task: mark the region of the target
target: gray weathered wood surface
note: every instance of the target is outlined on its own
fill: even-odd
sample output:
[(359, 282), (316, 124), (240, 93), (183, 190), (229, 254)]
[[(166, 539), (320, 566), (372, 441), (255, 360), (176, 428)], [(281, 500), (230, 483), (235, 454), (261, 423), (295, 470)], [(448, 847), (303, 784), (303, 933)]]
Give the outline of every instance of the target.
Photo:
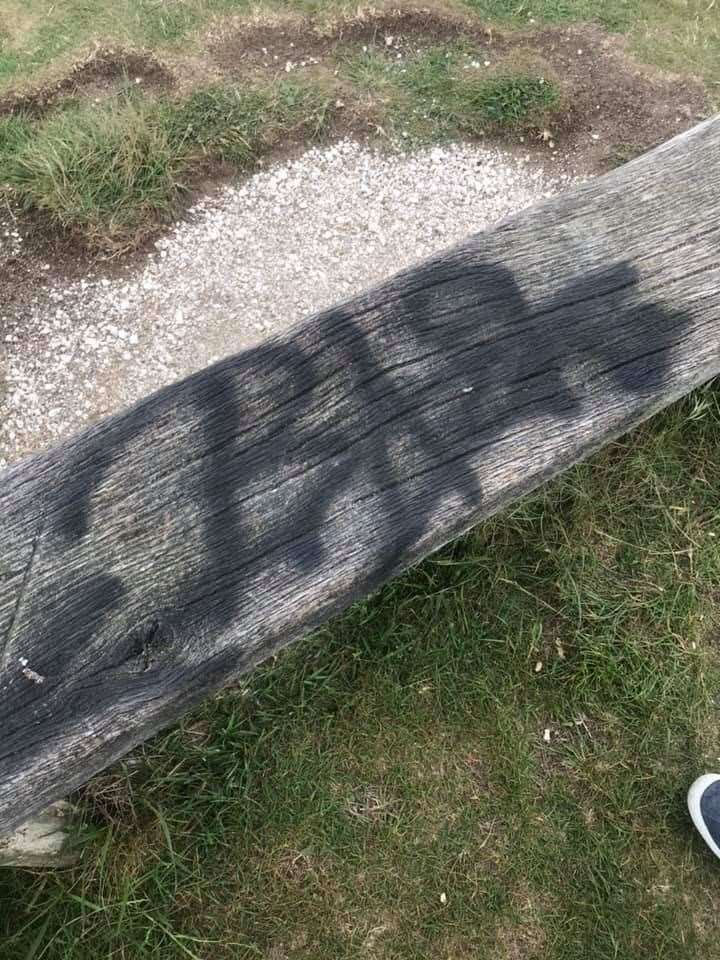
[(170, 387), (56, 448), (16, 464), (0, 478), (0, 833), (69, 791), (228, 681), (466, 529), (720, 371), (720, 118), (715, 118), (609, 175), (534, 207), (349, 302), (299, 324), (291, 332)]

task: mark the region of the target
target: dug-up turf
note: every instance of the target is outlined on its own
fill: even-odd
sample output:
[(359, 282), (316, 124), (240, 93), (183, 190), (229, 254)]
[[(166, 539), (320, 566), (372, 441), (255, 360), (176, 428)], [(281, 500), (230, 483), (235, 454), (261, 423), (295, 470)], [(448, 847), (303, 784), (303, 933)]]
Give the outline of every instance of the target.
[(167, 89), (173, 86), (174, 80), (168, 68), (147, 52), (120, 51), (109, 48), (100, 48), (75, 64), (66, 75), (35, 90), (8, 93), (0, 97), (0, 117), (21, 113), (37, 118), (68, 98), (82, 97), (89, 99), (101, 99), (113, 94), (124, 84), (142, 84), (144, 90), (156, 88)]
[[(325, 142), (352, 139), (375, 146), (384, 142), (377, 121), (383, 105), (370, 102), (339, 75), (341, 61), (365, 48), (400, 63), (438, 44), (461, 44), (482, 71), (525, 62), (542, 69), (561, 86), (563, 107), (543, 136), (495, 135), (482, 138), (485, 146), (529, 155), (552, 175), (586, 176), (601, 173), (694, 125), (708, 113), (707, 91), (699, 80), (671, 75), (637, 63), (627, 54), (623, 38), (590, 25), (505, 33), (486, 27), (476, 19), (448, 10), (409, 7), (326, 22), (292, 14), (247, 20), (237, 17), (219, 19), (204, 37), (200, 52), (177, 54), (163, 62), (148, 53), (100, 49), (76, 64), (66, 76), (39, 90), (0, 97), (0, 114), (21, 110), (40, 116), (69, 97), (99, 99), (118, 91), (127, 80), (170, 97), (185, 96), (193, 87), (219, 81), (233, 84), (266, 83), (279, 77), (314, 80), (326, 88), (333, 103), (324, 137)], [(81, 276), (91, 256), (81, 237), (60, 236), (48, 229), (41, 214), (14, 214), (8, 209), (0, 210), (0, 228), (10, 239), (18, 216), (25, 236), (21, 251), (10, 243), (0, 244), (0, 300), (17, 308), (33, 289), (53, 278)], [(226, 182), (231, 173), (226, 166), (205, 168), (197, 182), (188, 183), (187, 206)], [(304, 146), (297, 135), (284, 136), (259, 163), (263, 165), (298, 154)], [(158, 222), (144, 236), (149, 243), (168, 226)], [(144, 255), (141, 245), (123, 261)]]
[[(486, 27), (471, 17), (428, 9), (408, 8), (375, 16), (362, 16), (338, 21), (331, 26), (296, 17), (250, 22), (235, 19), (223, 22), (208, 37), (207, 60), (214, 74), (233, 81), (261, 76), (333, 74), (342, 55), (366, 48), (394, 60), (407, 58), (426, 48), (445, 43), (462, 42), (475, 53), (477, 63), (492, 69), (507, 63), (510, 69), (524, 63), (543, 68), (559, 84), (564, 94), (565, 110), (554, 118), (552, 148), (546, 139), (541, 146), (542, 152), (562, 154), (565, 167), (586, 175), (598, 173), (648, 149), (706, 117), (709, 98), (700, 80), (668, 74), (634, 61), (626, 52), (624, 38), (589, 24), (507, 33)], [(372, 132), (366, 128), (355, 131), (368, 137)]]

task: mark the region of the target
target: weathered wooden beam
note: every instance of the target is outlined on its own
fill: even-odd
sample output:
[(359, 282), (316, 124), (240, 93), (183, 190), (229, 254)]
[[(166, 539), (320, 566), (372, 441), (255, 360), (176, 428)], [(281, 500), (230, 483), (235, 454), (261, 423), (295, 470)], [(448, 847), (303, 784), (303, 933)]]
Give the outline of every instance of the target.
[(287, 335), (235, 356), (162, 391), (56, 448), (24, 460), (0, 475), (0, 833), (74, 788), (212, 692), (411, 564), (720, 371), (720, 118), (715, 118), (618, 170), (511, 218), (351, 301), (295, 326)]

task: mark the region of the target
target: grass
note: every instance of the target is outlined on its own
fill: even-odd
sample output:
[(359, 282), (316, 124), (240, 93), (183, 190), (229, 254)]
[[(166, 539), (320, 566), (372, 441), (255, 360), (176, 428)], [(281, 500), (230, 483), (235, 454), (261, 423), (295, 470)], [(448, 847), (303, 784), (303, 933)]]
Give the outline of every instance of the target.
[(523, 75), (501, 75), (485, 80), (477, 81), (466, 88), (464, 92), (466, 109), (469, 116), (481, 118), (484, 124), (516, 127), (537, 126), (556, 108), (560, 100), (560, 93), (556, 85), (542, 77)]
[[(69, 0), (51, 5), (42, 0), (4, 0), (0, 36), (0, 91), (39, 78), (70, 63), (99, 40), (120, 46), (141, 47), (161, 53), (195, 44), (198, 36), (218, 16), (247, 13), (254, 7), (246, 0), (151, 0)], [(458, 9), (468, 9), (487, 22), (512, 27), (546, 23), (596, 22), (607, 29), (627, 33), (632, 47), (642, 58), (666, 68), (696, 73), (713, 83), (718, 81), (717, 65), (720, 60), (720, 19), (712, 0), (503, 0), (457, 0)], [(270, 13), (289, 9), (326, 18), (353, 9), (347, 0), (266, 0), (261, 6)]]
[(85, 790), (89, 843), (82, 866), (53, 874), (0, 872), (0, 931), (7, 960), (111, 958), (306, 958), (542, 958), (548, 960), (720, 957), (717, 911), (720, 875), (689, 826), (683, 799), (687, 783), (717, 754), (719, 672), (715, 646), (720, 550), (716, 536), (720, 505), (720, 390), (708, 387), (424, 563), (183, 721)]
[(3, 20), (0, 24), (0, 89), (33, 76), (41, 76), (49, 66), (71, 62), (80, 51), (88, 47), (99, 37), (123, 46), (166, 47), (179, 43), (194, 29), (215, 13), (227, 8), (242, 8), (244, 4), (209, 0), (171, 0), (165, 3), (154, 0), (121, 0), (117, 2), (94, 2), (90, 0), (65, 0), (60, 4), (49, 4), (41, 0), (3, 0)]
[(461, 45), (450, 45), (430, 49), (401, 62), (391, 60), (375, 50), (367, 50), (346, 59), (342, 67), (344, 75), (358, 88), (386, 100), (385, 120), (392, 134), (415, 142), (432, 142), (446, 138), (502, 132), (522, 133), (543, 127), (561, 107), (562, 96), (558, 86), (551, 78), (501, 65), (500, 70), (485, 77), (476, 77), (472, 59)]
[[(450, 51), (436, 50), (426, 54), (409, 63), (401, 75), (400, 84), (415, 101), (413, 108), (415, 114), (433, 119), (445, 125), (445, 132), (452, 135), (467, 134), (475, 135), (500, 129), (524, 131), (543, 126), (557, 109), (561, 101), (561, 94), (556, 84), (546, 77), (530, 75), (523, 72), (500, 72), (488, 77), (476, 78), (459, 70), (459, 57)], [(438, 133), (434, 130), (432, 139), (437, 139)]]
[[(174, 213), (202, 169), (219, 163), (237, 170), (247, 169), (280, 139), (312, 139), (323, 133), (333, 111), (331, 91), (321, 85), (284, 80), (251, 87), (220, 85), (197, 89), (181, 100), (153, 99), (128, 86), (105, 105), (81, 100), (67, 103), (40, 119), (18, 114), (0, 118), (0, 184), (19, 207), (40, 212), (52, 228), (81, 238), (92, 251), (119, 252), (137, 244), (149, 230)], [(344, 75), (360, 90), (385, 90), (389, 97), (382, 116), (393, 136), (423, 142), (505, 128), (518, 132), (542, 125), (561, 101), (557, 85), (542, 77), (510, 72), (478, 80), (459, 68), (465, 55), (452, 46), (428, 50), (410, 59), (401, 68), (379, 53), (363, 53), (343, 63)]]
[(24, 130), (18, 149), (9, 154), (3, 167), (3, 178), (21, 205), (47, 213), (50, 222), (64, 229), (77, 228), (85, 230), (92, 242), (101, 234), (111, 242), (129, 229), (139, 226), (148, 215), (167, 211), (175, 199), (181, 162), (163, 127), (144, 103), (128, 101), (113, 112), (99, 112), (88, 106), (65, 111), (39, 127), (38, 131)]
[(596, 22), (609, 30), (624, 31), (632, 28), (647, 9), (662, 4), (663, 0), (648, 5), (636, 0), (542, 0), (538, 3), (530, 3), (523, 0), (467, 0), (468, 4), (485, 19), (511, 25), (524, 25), (531, 21), (545, 23), (565, 23), (581, 21)]
[(311, 138), (322, 129), (328, 108), (326, 99), (318, 92), (286, 80), (264, 88), (240, 90), (218, 86), (196, 90), (183, 101), (156, 103), (127, 91), (108, 109), (98, 109), (94, 104), (82, 103), (64, 109), (37, 123), (18, 115), (0, 120), (0, 167), (4, 183), (20, 206), (41, 211), (56, 228), (81, 234), (90, 246), (113, 251), (135, 243), (146, 227), (177, 209), (178, 197), (189, 188), (200, 166), (220, 162), (242, 170), (271, 146), (280, 133), (287, 136), (299, 131)]
[(631, 50), (648, 62), (682, 73), (692, 72), (713, 83), (718, 80), (718, 64), (720, 60), (720, 18), (713, 0), (536, 0), (466, 0), (466, 4), (483, 19), (510, 27), (557, 23), (594, 22), (611, 31), (628, 34)]

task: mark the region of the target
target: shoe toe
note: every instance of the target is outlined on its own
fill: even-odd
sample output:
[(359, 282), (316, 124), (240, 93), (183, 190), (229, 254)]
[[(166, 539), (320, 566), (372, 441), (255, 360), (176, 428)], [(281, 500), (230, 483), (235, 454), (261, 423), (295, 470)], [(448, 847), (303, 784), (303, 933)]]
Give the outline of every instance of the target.
[(714, 774), (705, 774), (697, 779), (688, 792), (688, 808), (694, 824), (709, 847), (716, 856), (720, 858), (720, 775)]

